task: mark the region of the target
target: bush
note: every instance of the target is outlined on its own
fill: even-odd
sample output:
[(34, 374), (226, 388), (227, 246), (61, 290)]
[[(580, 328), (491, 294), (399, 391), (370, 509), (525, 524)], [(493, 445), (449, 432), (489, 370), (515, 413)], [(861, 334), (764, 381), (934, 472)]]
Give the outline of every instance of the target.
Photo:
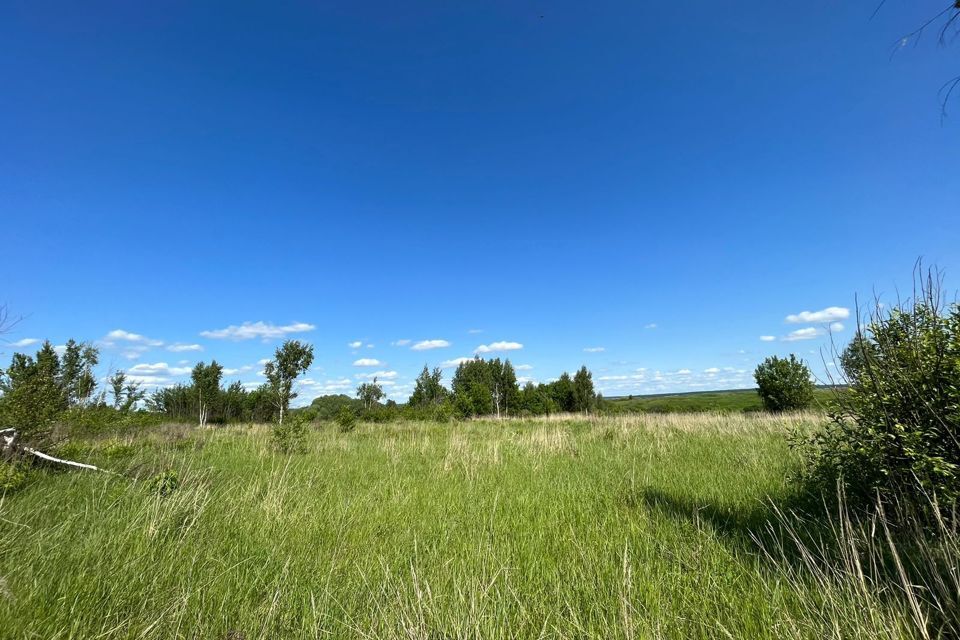
[(160, 497), (165, 497), (169, 495), (179, 488), (180, 482), (178, 475), (175, 470), (169, 469), (151, 478), (150, 484), (150, 491)]
[(921, 510), (933, 498), (943, 506), (954, 504), (960, 495), (960, 318), (960, 310), (955, 303), (948, 306), (940, 302), (940, 281), (929, 275), (919, 283), (917, 300), (886, 309), (878, 306), (839, 359), (849, 389), (837, 397), (837, 406), (828, 425), (804, 442), (806, 480), (821, 489), (833, 491), (838, 481), (844, 485), (848, 497), (866, 502), (891, 495), (903, 496)]
[(379, 405), (376, 405), (362, 411), (361, 417), (363, 421), (374, 423), (388, 423), (398, 420), (402, 417), (399, 411), (396, 407), (392, 407)]
[(4, 493), (11, 492), (21, 489), (26, 483), (27, 479), (26, 473), (17, 465), (11, 462), (0, 461), (0, 496)]
[(356, 417), (353, 411), (348, 406), (341, 406), (334, 419), (338, 426), (339, 431), (343, 433), (349, 432), (355, 429)]
[(765, 409), (776, 412), (803, 409), (810, 405), (813, 399), (814, 386), (809, 368), (792, 354), (787, 358), (769, 357), (755, 369), (754, 376), (758, 386), (758, 391)]
[(284, 423), (275, 425), (273, 429), (273, 444), (278, 451), (288, 454), (297, 453), (302, 453), (306, 451), (306, 440), (309, 422), (304, 416), (293, 414)]

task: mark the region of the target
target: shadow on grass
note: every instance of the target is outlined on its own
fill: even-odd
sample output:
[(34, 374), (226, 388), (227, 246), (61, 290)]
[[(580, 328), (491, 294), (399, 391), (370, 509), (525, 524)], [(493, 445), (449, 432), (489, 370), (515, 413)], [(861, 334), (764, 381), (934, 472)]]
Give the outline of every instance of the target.
[(688, 521), (698, 528), (705, 527), (713, 531), (737, 553), (759, 561), (773, 571), (810, 579), (813, 584), (827, 580), (850, 581), (850, 585), (863, 588), (866, 584), (879, 601), (921, 607), (927, 633), (937, 637), (960, 637), (960, 584), (957, 580), (956, 563), (959, 559), (956, 534), (930, 538), (930, 531), (909, 520), (899, 525), (888, 519), (879, 520), (877, 514), (849, 513), (834, 499), (799, 493), (783, 496), (775, 501), (757, 502), (752, 506), (715, 504), (692, 497), (682, 497), (648, 487), (638, 491), (634, 500), (654, 513), (675, 521)]

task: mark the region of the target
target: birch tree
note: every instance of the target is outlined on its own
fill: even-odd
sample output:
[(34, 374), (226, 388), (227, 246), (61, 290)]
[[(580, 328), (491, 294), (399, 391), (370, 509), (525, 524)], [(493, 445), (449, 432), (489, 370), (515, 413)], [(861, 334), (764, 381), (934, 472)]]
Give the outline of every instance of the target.
[(293, 385), (297, 377), (308, 370), (313, 361), (313, 346), (294, 340), (289, 340), (276, 350), (274, 359), (265, 365), (264, 374), (267, 379), (273, 400), (279, 411), (279, 423), (282, 424), (285, 415), (288, 411), (290, 401), (298, 395), (293, 390)]

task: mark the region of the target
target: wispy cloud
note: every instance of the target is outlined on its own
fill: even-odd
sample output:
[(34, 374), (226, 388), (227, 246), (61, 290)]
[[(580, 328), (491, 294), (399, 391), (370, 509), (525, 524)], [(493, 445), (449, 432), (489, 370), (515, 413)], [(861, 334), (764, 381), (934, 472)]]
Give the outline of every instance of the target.
[(251, 365), (245, 365), (238, 368), (224, 368), (222, 371), (223, 375), (231, 376), (251, 371), (255, 368)]
[(198, 344), (172, 343), (165, 348), (169, 351), (178, 353), (183, 352), (198, 352), (203, 351), (203, 347)]
[(803, 311), (799, 313), (786, 316), (785, 321), (792, 324), (803, 323), (827, 323), (847, 319), (850, 314), (850, 309), (843, 307), (832, 306), (818, 311)]
[(483, 329), (475, 328), (470, 328), (472, 329), (468, 329), (467, 333), (470, 334), (479, 334), (484, 332), (484, 330)]
[(451, 359), (444, 361), (440, 364), (441, 368), (451, 368), (459, 366), (461, 364), (472, 361), (474, 359), (470, 357), (458, 357), (460, 358)]
[(411, 350), (418, 351), (431, 350), (431, 349), (451, 347), (451, 344), (449, 341), (442, 339), (431, 339), (429, 340), (423, 340), (411, 346)]
[(151, 339), (139, 334), (119, 329), (115, 329), (107, 334), (103, 342), (111, 346), (117, 341), (133, 343), (151, 347), (163, 346), (163, 341)]
[(645, 325), (644, 324), (644, 329), (646, 329), (650, 330), (658, 328), (658, 325), (655, 323), (649, 323)]
[(382, 370), (369, 373), (359, 373), (354, 376), (357, 379), (366, 379), (371, 380), (376, 377), (379, 381), (396, 379), (398, 376), (398, 372), (391, 370)]
[(353, 349), (357, 349), (361, 347), (363, 344), (363, 342), (359, 340), (348, 342), (347, 346)]
[(770, 335), (763, 335), (759, 337), (760, 340), (766, 342), (772, 342), (776, 340), (776, 336)]
[(34, 338), (23, 338), (23, 339), (10, 343), (10, 346), (17, 348), (27, 347), (36, 344), (40, 342), (40, 339)]
[(361, 367), (365, 367), (382, 366), (383, 364), (382, 362), (376, 359), (370, 358), (362, 358), (353, 362), (353, 366)]
[(523, 344), (517, 342), (507, 341), (499, 341), (488, 344), (480, 344), (475, 350), (476, 353), (486, 353), (508, 351), (523, 349)]
[(605, 347), (599, 346), (595, 347), (587, 347), (583, 349), (584, 352), (591, 353), (596, 353), (603, 352), (605, 351)]
[(394, 341), (390, 343), (392, 347), (393, 346), (401, 347), (410, 344), (412, 341), (409, 339), (400, 339)]
[(807, 328), (799, 329), (791, 332), (782, 338), (780, 339), (783, 341), (789, 342), (813, 339), (823, 334), (824, 330), (813, 327), (809, 327)]
[(533, 365), (527, 364), (516, 365), (515, 370), (520, 371), (528, 371), (534, 369)]
[(184, 367), (169, 366), (166, 362), (158, 362), (156, 363), (140, 363), (130, 368), (125, 372), (129, 375), (146, 376), (182, 376), (190, 373), (192, 369), (188, 366)]
[(315, 329), (315, 325), (307, 323), (297, 322), (286, 325), (275, 325), (260, 321), (255, 323), (247, 322), (240, 325), (231, 325), (223, 329), (201, 331), (200, 336), (215, 339), (226, 339), (238, 341), (260, 338), (261, 339), (270, 339), (283, 337), (289, 334), (307, 332)]

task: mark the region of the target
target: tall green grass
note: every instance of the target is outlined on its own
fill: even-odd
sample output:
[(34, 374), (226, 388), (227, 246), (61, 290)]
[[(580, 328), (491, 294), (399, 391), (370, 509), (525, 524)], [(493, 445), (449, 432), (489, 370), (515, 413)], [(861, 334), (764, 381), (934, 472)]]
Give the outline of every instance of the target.
[[(820, 418), (814, 414), (780, 416), (699, 414), (492, 422), (364, 424), (345, 434), (330, 424), (311, 431), (306, 454), (282, 455), (272, 450), (269, 427), (260, 426), (196, 429), (169, 427), (126, 438), (90, 441), (71, 445), (71, 455), (127, 474), (35, 473), (27, 488), (0, 497), (0, 638), (646, 638), (883, 638), (923, 636), (914, 605), (896, 591), (828, 569), (790, 549), (788, 519), (780, 506), (790, 499), (788, 476), (796, 466), (784, 434), (813, 428)], [(149, 479), (172, 469), (180, 486), (163, 496)]]

